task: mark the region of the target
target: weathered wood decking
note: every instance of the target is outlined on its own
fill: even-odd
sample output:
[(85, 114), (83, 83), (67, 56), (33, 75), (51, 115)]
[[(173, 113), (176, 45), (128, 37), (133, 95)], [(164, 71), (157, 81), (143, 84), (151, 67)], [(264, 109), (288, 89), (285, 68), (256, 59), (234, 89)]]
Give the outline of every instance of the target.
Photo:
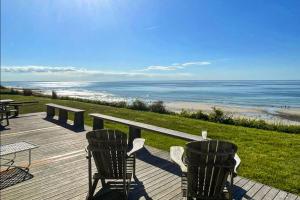
[[(26, 200), (31, 199), (84, 199), (87, 193), (88, 183), (87, 161), (85, 157), (85, 149), (87, 142), (85, 138), (85, 131), (81, 132), (75, 132), (43, 119), (47, 115), (44, 113), (36, 113), (21, 116), (17, 118), (10, 120), (11, 124), (7, 130), (1, 130), (1, 144), (5, 144), (23, 141), (27, 141), (39, 145), (38, 149), (33, 150), (32, 155), (32, 165), (29, 172), (34, 176), (30, 179), (4, 189), (0, 191), (1, 199), (5, 200), (22, 199)], [(137, 165), (137, 179), (129, 196), (129, 199), (181, 199), (181, 180), (179, 174), (179, 168), (172, 163), (167, 152), (147, 146), (143, 151), (138, 154)], [(236, 177), (234, 181), (235, 183), (235, 199), (277, 199), (300, 200), (300, 197), (288, 193), (250, 180), (242, 177)], [(21, 153), (19, 159), (21, 162), (27, 158), (25, 153)], [(87, 126), (87, 130), (92, 129)]]

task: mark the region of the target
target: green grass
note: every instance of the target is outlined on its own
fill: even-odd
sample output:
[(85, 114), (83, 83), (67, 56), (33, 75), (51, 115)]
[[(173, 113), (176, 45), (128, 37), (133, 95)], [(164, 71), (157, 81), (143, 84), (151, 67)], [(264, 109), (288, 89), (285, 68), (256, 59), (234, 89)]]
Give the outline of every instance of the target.
[[(199, 135), (202, 129), (207, 129), (210, 138), (230, 141), (238, 145), (238, 153), (242, 161), (239, 171), (239, 175), (243, 176), (274, 187), (293, 193), (300, 195), (300, 135), (271, 131), (228, 125), (186, 118), (178, 116), (161, 114), (149, 112), (138, 111), (122, 108), (118, 108), (68, 100), (63, 100), (40, 97), (36, 97), (16, 95), (1, 95), (2, 99), (10, 98), (19, 101), (25, 101), (38, 100), (39, 104), (31, 106), (25, 106), (21, 108), (21, 113), (28, 113), (45, 111), (45, 104), (50, 102), (86, 110), (85, 117), (85, 124), (92, 126), (91, 118), (87, 115), (90, 113), (99, 113), (127, 119), (146, 123), (185, 132), (191, 134)], [(169, 137), (156, 133), (144, 131), (142, 135), (146, 140), (146, 144), (155, 147), (168, 151), (170, 146), (177, 145), (184, 145), (186, 142), (182, 140)], [(127, 127), (118, 124), (106, 123), (105, 126), (109, 128), (117, 128), (127, 132)]]

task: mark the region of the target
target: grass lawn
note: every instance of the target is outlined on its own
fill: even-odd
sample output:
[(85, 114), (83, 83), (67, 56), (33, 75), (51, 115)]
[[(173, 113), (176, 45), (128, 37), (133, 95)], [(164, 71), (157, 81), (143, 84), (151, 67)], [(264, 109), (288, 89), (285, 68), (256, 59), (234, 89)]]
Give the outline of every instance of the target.
[[(85, 117), (85, 124), (92, 126), (92, 121), (87, 113), (99, 113), (127, 119), (142, 122), (167, 128), (182, 131), (191, 134), (199, 135), (202, 129), (207, 129), (209, 138), (227, 140), (237, 144), (238, 148), (238, 153), (242, 161), (239, 171), (239, 175), (246, 177), (271, 186), (296, 194), (300, 195), (300, 134), (292, 134), (241, 127), (214, 123), (200, 120), (190, 119), (172, 115), (167, 115), (148, 112), (136, 111), (128, 109), (105, 106), (68, 100), (56, 100), (48, 98), (14, 95), (1, 95), (1, 99), (13, 99), (17, 101), (27, 101), (38, 100), (39, 104), (31, 106), (25, 106), (21, 108), (21, 113), (28, 113), (45, 111), (45, 104), (50, 102), (86, 110)], [(173, 145), (184, 145), (186, 142), (182, 140), (169, 137), (151, 132), (143, 131), (142, 135), (146, 140), (146, 144), (155, 147), (169, 151), (169, 147)], [(109, 128), (117, 128), (127, 132), (127, 127), (120, 125), (106, 122), (105, 126)]]

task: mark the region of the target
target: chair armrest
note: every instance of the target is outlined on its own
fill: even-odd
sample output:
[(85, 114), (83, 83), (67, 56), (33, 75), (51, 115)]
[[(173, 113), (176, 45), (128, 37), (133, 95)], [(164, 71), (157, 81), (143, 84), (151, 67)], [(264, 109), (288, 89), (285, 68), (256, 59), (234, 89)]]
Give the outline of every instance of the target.
[(184, 152), (184, 148), (180, 146), (173, 146), (171, 147), (170, 148), (170, 156), (172, 161), (176, 163), (180, 167), (182, 172), (186, 173), (187, 172), (187, 168), (183, 162), (182, 159)]
[(133, 140), (133, 148), (126, 154), (129, 156), (136, 152), (144, 147), (145, 139), (141, 138), (137, 138)]
[(234, 168), (234, 172), (236, 176), (237, 174), (237, 170), (241, 162), (241, 160), (237, 154), (236, 153), (234, 158), (236, 162), (236, 164)]

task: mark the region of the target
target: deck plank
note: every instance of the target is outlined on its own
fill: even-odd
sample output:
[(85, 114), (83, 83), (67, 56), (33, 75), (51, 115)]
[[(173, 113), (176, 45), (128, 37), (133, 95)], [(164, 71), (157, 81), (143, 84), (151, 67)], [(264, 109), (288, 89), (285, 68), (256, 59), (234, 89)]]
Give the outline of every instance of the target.
[(287, 198), (286, 196), (285, 200), (296, 200), (297, 198), (297, 196), (293, 194), (289, 193), (288, 192)]
[[(88, 189), (88, 185), (87, 162), (85, 156), (85, 148), (87, 144), (85, 136), (86, 131), (80, 132), (74, 132), (44, 119), (46, 113), (36, 113), (27, 115), (20, 115), (20, 117), (10, 120), (11, 124), (9, 129), (1, 131), (1, 143), (5, 144), (23, 141), (31, 142), (40, 146), (39, 148), (32, 151), (32, 165), (30, 168), (30, 172), (34, 177), (28, 180), (10, 187), (1, 190), (1, 198), (8, 200), (18, 199), (22, 200), (55, 199), (85, 199)], [(180, 171), (179, 167), (174, 164), (170, 161), (169, 153), (152, 147), (146, 146), (137, 156), (136, 180), (130, 193), (129, 199), (182, 199)], [(253, 181), (239, 176), (234, 179), (235, 188), (234, 197), (240, 199), (280, 199), (292, 200), (299, 199), (299, 197)], [(28, 157), (26, 153), (20, 153), (17, 158), (17, 162), (23, 164)], [(91, 130), (91, 127), (86, 127), (87, 130)], [(101, 183), (97, 188), (101, 189)], [(96, 170), (93, 164), (93, 170)]]
[(287, 192), (283, 191), (279, 191), (279, 193), (275, 196), (274, 200), (284, 200), (287, 196)]
[(263, 184), (257, 183), (256, 183), (250, 188), (252, 189), (250, 189), (246, 192), (245, 197), (242, 198), (242, 200), (245, 200), (250, 198), (251, 200), (255, 194), (263, 187)]
[(271, 189), (272, 188), (266, 185), (262, 185), (264, 186), (254, 195), (253, 199), (257, 200), (261, 200), (265, 198), (264, 197)]

